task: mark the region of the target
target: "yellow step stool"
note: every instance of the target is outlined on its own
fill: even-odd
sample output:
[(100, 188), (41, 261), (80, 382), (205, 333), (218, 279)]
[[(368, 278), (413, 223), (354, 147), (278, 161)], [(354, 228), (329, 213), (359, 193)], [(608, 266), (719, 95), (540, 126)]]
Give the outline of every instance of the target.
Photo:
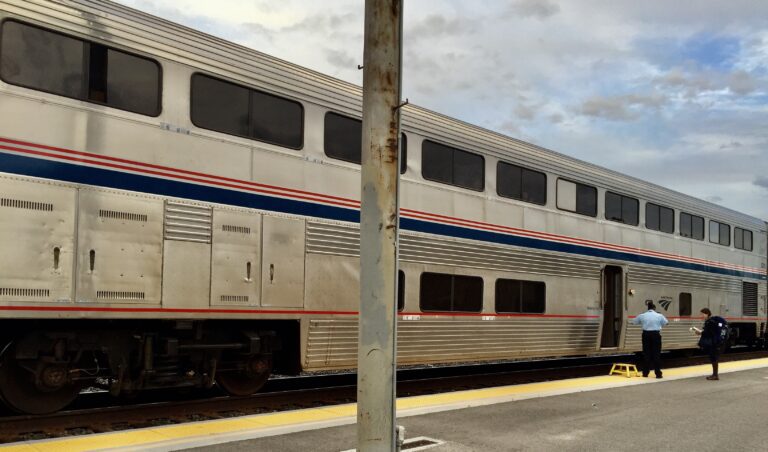
[(614, 363), (611, 370), (609, 376), (614, 374), (623, 375), (629, 378), (633, 376), (640, 376), (640, 373), (637, 368), (635, 364), (619, 363)]

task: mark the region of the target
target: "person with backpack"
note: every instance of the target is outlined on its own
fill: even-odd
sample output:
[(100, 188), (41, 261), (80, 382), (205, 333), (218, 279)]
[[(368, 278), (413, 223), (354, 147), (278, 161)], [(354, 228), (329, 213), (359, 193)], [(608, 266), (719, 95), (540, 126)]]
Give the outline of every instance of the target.
[(654, 303), (650, 299), (647, 303), (648, 310), (634, 318), (632, 323), (642, 325), (642, 345), (645, 364), (643, 371), (643, 376), (648, 378), (651, 368), (653, 368), (657, 379), (663, 378), (661, 368), (661, 358), (662, 340), (661, 331), (662, 327), (668, 324), (668, 320), (661, 314), (656, 312)]
[(713, 372), (711, 376), (706, 377), (707, 380), (719, 380), (718, 370), (719, 364), (719, 357), (728, 339), (728, 330), (727, 321), (719, 316), (713, 316), (709, 308), (703, 308), (700, 312), (706, 315), (703, 330), (695, 329), (696, 333), (701, 336), (698, 343), (704, 352), (708, 354), (712, 365)]

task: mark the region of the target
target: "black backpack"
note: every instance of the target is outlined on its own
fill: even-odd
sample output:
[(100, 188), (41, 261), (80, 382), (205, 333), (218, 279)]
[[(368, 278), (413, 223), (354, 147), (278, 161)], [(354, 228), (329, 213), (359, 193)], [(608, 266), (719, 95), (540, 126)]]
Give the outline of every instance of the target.
[(724, 318), (717, 316), (713, 316), (708, 320), (713, 323), (714, 328), (713, 340), (715, 345), (719, 346), (727, 342), (730, 334), (730, 330), (727, 322)]

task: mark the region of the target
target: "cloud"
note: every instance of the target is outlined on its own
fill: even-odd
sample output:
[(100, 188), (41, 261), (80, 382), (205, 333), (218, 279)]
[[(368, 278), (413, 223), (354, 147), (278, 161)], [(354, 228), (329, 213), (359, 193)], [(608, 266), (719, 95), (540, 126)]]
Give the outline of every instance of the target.
[(768, 190), (768, 176), (757, 176), (753, 181), (754, 185), (765, 189)]
[(530, 17), (538, 19), (546, 19), (560, 12), (560, 7), (559, 5), (548, 0), (518, 0), (509, 6), (509, 13), (522, 17)]
[(732, 92), (738, 95), (746, 95), (751, 93), (756, 90), (757, 86), (755, 78), (751, 75), (743, 70), (739, 70), (731, 74), (729, 78), (729, 87)]
[(325, 52), (328, 62), (332, 65), (338, 68), (343, 69), (357, 69), (357, 64), (361, 64), (362, 64), (362, 60), (358, 63), (356, 59), (350, 55), (343, 51), (339, 51), (331, 49), (327, 49)]
[(663, 105), (665, 101), (663, 97), (656, 95), (620, 95), (622, 96), (606, 97), (597, 96), (585, 100), (577, 111), (583, 115), (607, 119), (624, 121), (637, 119), (642, 113), (643, 109), (648, 108), (657, 109)]
[(723, 198), (719, 196), (713, 195), (715, 196), (709, 196), (704, 198), (706, 201), (714, 203), (719, 203), (723, 201)]

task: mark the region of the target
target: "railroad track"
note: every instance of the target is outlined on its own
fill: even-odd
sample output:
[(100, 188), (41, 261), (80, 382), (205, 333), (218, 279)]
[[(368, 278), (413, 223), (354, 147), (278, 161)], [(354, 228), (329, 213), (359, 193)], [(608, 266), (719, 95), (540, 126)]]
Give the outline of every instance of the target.
[[(72, 409), (49, 415), (5, 415), (0, 418), (0, 443), (79, 435), (206, 420), (355, 402), (356, 375), (351, 373), (334, 374), (279, 378), (270, 381), (262, 393), (247, 397), (227, 397), (216, 391), (203, 391), (182, 396), (177, 393), (155, 393), (119, 405), (103, 393), (84, 394)], [(606, 375), (611, 363), (634, 358), (631, 354), (582, 358), (571, 358), (440, 367), (403, 369), (398, 371), (398, 396), (409, 396), (589, 376)], [(664, 362), (666, 368), (708, 363), (706, 356), (682, 357), (666, 356)], [(722, 361), (742, 360), (768, 356), (766, 351), (739, 351), (722, 355)]]

